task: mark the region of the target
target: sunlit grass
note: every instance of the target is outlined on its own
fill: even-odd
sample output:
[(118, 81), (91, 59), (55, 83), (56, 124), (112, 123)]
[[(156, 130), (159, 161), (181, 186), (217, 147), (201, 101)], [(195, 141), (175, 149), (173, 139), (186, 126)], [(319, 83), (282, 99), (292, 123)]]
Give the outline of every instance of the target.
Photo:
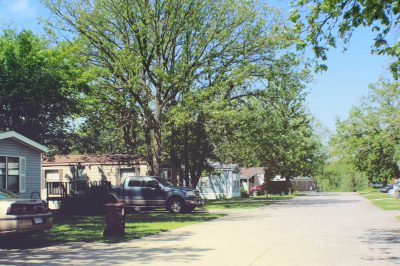
[(395, 199), (394, 197), (390, 197), (387, 193), (383, 193), (376, 189), (370, 189), (359, 193), (369, 200), (375, 205), (380, 208), (384, 210), (400, 210), (400, 199)]
[(6, 239), (0, 240), (0, 248), (33, 248), (31, 247), (54, 245), (69, 242), (102, 242), (111, 243), (122, 242), (147, 236), (174, 229), (192, 224), (208, 221), (224, 216), (223, 214), (218, 214), (203, 212), (198, 212), (187, 214), (172, 214), (168, 212), (151, 212), (146, 213), (131, 213), (126, 215), (125, 232), (125, 237), (103, 237), (103, 233), (105, 226), (105, 215), (90, 215), (86, 216), (80, 215), (55, 215), (55, 223), (52, 229), (44, 233), (18, 236), (14, 236), (12, 243)]
[(278, 201), (285, 200), (289, 200), (296, 197), (300, 195), (299, 193), (293, 193), (295, 194), (279, 196), (281, 195), (271, 195), (267, 197), (265, 195), (248, 198), (238, 198), (219, 200), (211, 200), (206, 203), (204, 207), (206, 209), (246, 209), (257, 208), (276, 203)]

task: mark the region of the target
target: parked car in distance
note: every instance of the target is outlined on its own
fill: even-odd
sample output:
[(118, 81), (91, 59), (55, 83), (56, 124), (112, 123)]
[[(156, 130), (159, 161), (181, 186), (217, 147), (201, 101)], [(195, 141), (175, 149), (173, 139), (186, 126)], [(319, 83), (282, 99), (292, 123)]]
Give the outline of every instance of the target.
[(175, 213), (191, 212), (197, 207), (203, 205), (203, 201), (200, 195), (199, 190), (195, 189), (174, 186), (165, 179), (157, 177), (143, 176), (126, 177), (120, 186), (114, 187), (111, 190), (107, 195), (106, 203), (114, 203), (118, 202), (123, 203), (128, 207), (145, 208), (149, 207), (154, 208), (165, 208), (169, 211)]
[(371, 186), (374, 188), (379, 189), (377, 188), (382, 188), (385, 186), (383, 184), (379, 182), (375, 182), (374, 184), (373, 182)]
[(249, 195), (256, 196), (264, 194), (264, 192), (263, 185), (259, 185), (255, 186), (251, 186), (249, 189)]
[(39, 199), (24, 199), (6, 190), (0, 189), (0, 235), (6, 235), (16, 233), (43, 231), (49, 229), (53, 226), (53, 215), (49, 210), (46, 202)]
[(382, 187), (379, 191), (383, 193), (388, 193), (389, 190), (393, 189), (393, 186), (392, 185), (388, 185), (383, 187)]

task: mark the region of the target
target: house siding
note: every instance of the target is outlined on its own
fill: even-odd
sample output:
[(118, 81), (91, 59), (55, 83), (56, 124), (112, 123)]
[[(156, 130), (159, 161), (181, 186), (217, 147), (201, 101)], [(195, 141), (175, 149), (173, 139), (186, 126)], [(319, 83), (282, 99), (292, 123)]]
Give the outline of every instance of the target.
[[(199, 189), (201, 196), (206, 199), (210, 199), (227, 198), (227, 199), (235, 197), (240, 197), (240, 175), (237, 173), (235, 173), (231, 170), (224, 171), (219, 175), (213, 175), (205, 177), (201, 177), (198, 184), (197, 189)], [(202, 186), (202, 182), (204, 179), (208, 180), (208, 186)]]
[[(110, 181), (112, 185), (120, 185), (120, 169), (128, 169), (132, 168), (137, 169), (140, 169), (138, 173), (136, 169), (135, 175), (140, 175), (144, 176), (147, 172), (147, 165), (117, 165), (119, 164), (111, 165), (104, 165), (96, 164), (82, 165), (78, 164), (60, 165), (49, 165), (43, 164), (42, 168), (44, 172), (47, 170), (57, 170), (62, 173), (62, 180), (57, 181), (68, 182), (74, 180), (100, 181)], [(76, 173), (78, 168), (78, 175)]]
[(0, 141), (0, 156), (21, 157), (26, 157), (26, 193), (17, 193), (23, 197), (30, 198), (32, 192), (41, 192), (41, 152), (37, 151), (22, 144), (12, 139), (4, 139)]

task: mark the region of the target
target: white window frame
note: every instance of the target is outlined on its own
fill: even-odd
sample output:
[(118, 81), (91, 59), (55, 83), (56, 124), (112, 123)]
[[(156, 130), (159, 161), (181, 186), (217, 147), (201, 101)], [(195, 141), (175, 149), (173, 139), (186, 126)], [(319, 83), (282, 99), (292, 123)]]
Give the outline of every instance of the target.
[[(5, 177), (6, 175), (5, 184), (5, 189), (8, 190), (8, 159), (9, 157), (18, 158), (18, 164), (19, 162), (18, 168), (19, 172), (18, 176), (19, 188), (17, 193), (25, 193), (26, 191), (26, 157), (17, 156), (13, 156), (5, 155), (0, 154), (0, 157), (5, 157)], [(22, 167), (23, 165), (23, 169)]]
[[(163, 168), (160, 168), (160, 177), (167, 179), (168, 182), (172, 183), (172, 178), (173, 180), (172, 173), (172, 168), (165, 167), (161, 167)], [(165, 177), (164, 176), (164, 171), (167, 171), (167, 175), (169, 176)]]

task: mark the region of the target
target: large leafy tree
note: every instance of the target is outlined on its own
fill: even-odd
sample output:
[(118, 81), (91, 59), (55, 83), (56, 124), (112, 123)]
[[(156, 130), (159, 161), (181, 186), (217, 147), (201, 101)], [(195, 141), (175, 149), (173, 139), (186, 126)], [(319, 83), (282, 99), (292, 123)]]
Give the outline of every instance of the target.
[(174, 106), (185, 100), (186, 95), (199, 91), (206, 91), (209, 99), (213, 92), (220, 94), (224, 92), (229, 97), (236, 94), (238, 90), (246, 89), (249, 81), (263, 77), (265, 71), (281, 54), (282, 50), (292, 45), (294, 37), (291, 31), (274, 11), (253, 1), (238, 0), (216, 1), (170, 0), (166, 1), (86, 0), (45, 0), (46, 5), (58, 19), (53, 26), (70, 31), (86, 43), (86, 54), (94, 65), (99, 66), (98, 83), (104, 104), (113, 105), (115, 114), (123, 114), (123, 118), (117, 120), (123, 130), (125, 141), (131, 151), (137, 151), (145, 142), (145, 155), (153, 173), (157, 175), (163, 152), (164, 126), (169, 123), (167, 112)]
[(5, 30), (0, 37), (0, 131), (14, 130), (34, 140), (49, 146), (55, 150), (62, 152), (68, 152), (71, 129), (71, 117), (79, 113), (80, 109), (81, 92), (87, 90), (87, 77), (80, 64), (79, 59), (74, 55), (75, 47), (71, 45), (61, 44), (53, 47), (45, 40), (36, 36), (31, 31), (23, 31), (19, 33), (12, 30)]
[(389, 0), (385, 1), (374, 0), (293, 0), (294, 7), (291, 18), (296, 24), (297, 29), (304, 35), (304, 42), (299, 42), (299, 46), (304, 46), (308, 43), (311, 44), (316, 55), (323, 60), (327, 59), (326, 51), (331, 47), (335, 47), (338, 37), (347, 43), (351, 38), (352, 34), (357, 27), (368, 27), (376, 32), (373, 44), (373, 51), (379, 54), (386, 54), (395, 58), (395, 60), (391, 66), (391, 70), (396, 77), (399, 77), (400, 71), (399, 67), (400, 61), (400, 42), (398, 38), (398, 33), (400, 22), (400, 5), (398, 0)]
[(363, 172), (368, 178), (369, 182), (379, 181), (386, 182), (391, 178), (398, 178), (400, 174), (399, 169), (399, 146), (400, 142), (399, 125), (400, 92), (398, 83), (394, 83), (381, 81), (371, 87), (371, 95), (364, 100), (361, 106), (352, 108), (348, 119), (337, 122), (337, 132), (333, 137), (331, 141), (332, 146), (337, 150), (337, 156), (342, 157), (352, 164), (356, 170)]
[(266, 181), (278, 174), (285, 178), (289, 182), (292, 177), (313, 175), (323, 163), (324, 156), (320, 140), (314, 133), (312, 125), (312, 118), (307, 112), (304, 105), (305, 94), (304, 89), (304, 83), (308, 76), (308, 72), (298, 71), (296, 59), (291, 57), (290, 60), (281, 63), (274, 75), (274, 79), (270, 79), (264, 91), (262, 96), (239, 103), (238, 111), (224, 112), (223, 116), (227, 118), (223, 127), (224, 131), (218, 135), (220, 140), (217, 150), (219, 156), (230, 162), (239, 162), (245, 165), (253, 166), (257, 165), (266, 167)]

